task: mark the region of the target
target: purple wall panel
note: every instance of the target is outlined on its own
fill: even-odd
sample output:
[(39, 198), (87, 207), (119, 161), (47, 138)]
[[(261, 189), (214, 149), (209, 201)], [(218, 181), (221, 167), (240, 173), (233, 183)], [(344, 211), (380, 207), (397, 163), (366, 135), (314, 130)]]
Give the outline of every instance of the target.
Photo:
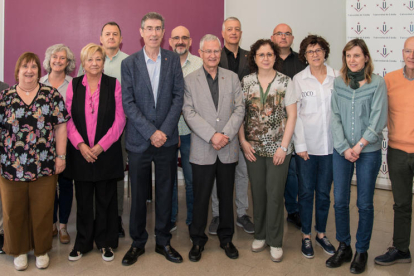
[[(45, 0), (39, 1), (26, 0), (6, 1), (5, 10), (4, 80), (11, 85), (15, 83), (14, 76), (14, 69), (17, 59), (23, 52), (30, 51), (38, 54), (42, 63), (46, 48), (54, 44), (63, 43), (70, 47), (74, 53), (78, 65), (73, 74), (77, 72), (80, 61), (80, 50), (89, 42), (99, 43), (100, 30), (107, 21), (116, 21), (121, 27), (123, 39), (121, 47), (124, 52), (131, 54), (141, 49), (143, 45), (139, 32), (141, 18), (148, 12), (155, 11), (163, 15), (165, 19), (165, 26), (166, 30), (162, 47), (166, 49), (171, 49), (168, 42), (172, 29), (179, 25), (185, 26), (190, 30), (193, 40), (192, 53), (197, 55), (198, 45), (201, 37), (208, 33), (215, 34), (221, 38), (221, 27), (224, 17), (224, 0), (197, 1), (185, 0), (168, 1), (164, 0), (153, 0), (149, 1), (137, 0), (117, 0), (113, 1), (91, 0), (76, 0), (66, 1)], [(42, 68), (42, 76), (46, 73)]]

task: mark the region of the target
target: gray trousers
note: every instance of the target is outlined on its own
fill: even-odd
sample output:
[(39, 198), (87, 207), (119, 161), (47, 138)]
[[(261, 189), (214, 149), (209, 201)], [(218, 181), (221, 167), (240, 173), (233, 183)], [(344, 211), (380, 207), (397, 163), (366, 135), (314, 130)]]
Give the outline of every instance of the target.
[[(235, 201), (237, 210), (238, 217), (245, 215), (248, 208), (248, 180), (249, 182), (248, 176), (245, 158), (243, 153), (241, 149), (239, 149), (239, 157), (238, 164), (235, 170), (235, 191), (236, 197)], [(219, 217), (219, 201), (217, 195), (216, 179), (212, 191), (212, 211), (213, 217)]]
[[(124, 189), (125, 185), (124, 178), (123, 179), (118, 181), (117, 184), (117, 192), (118, 212), (118, 216), (122, 216), (123, 212), (124, 196)], [(121, 143), (123, 160), (124, 170), (126, 166), (127, 157), (127, 153), (125, 147), (125, 132), (124, 132), (121, 137)]]

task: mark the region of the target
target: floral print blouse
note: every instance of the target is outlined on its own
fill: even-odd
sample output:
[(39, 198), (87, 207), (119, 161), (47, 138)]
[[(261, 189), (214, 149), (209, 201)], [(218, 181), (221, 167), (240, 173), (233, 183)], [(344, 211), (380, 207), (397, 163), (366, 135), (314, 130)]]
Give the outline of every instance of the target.
[[(277, 72), (274, 80), (269, 84), (270, 88), (265, 91), (263, 88), (262, 93), (257, 73), (253, 73), (244, 77), (242, 81), (242, 88), (244, 96), (246, 109), (244, 125), (245, 137), (252, 145), (257, 155), (264, 157), (273, 157), (276, 151), (281, 145), (287, 120), (286, 106), (296, 103), (297, 101), (295, 94), (291, 93), (286, 94), (287, 86), (291, 84), (291, 79), (285, 75)], [(292, 153), (293, 147), (290, 141), (287, 154)]]
[(70, 117), (65, 108), (64, 100), (57, 90), (49, 86), (39, 84), (39, 89), (33, 101), (28, 105), (21, 99), (16, 90), (16, 85), (0, 93), (0, 128), (1, 132), (0, 145), (0, 157), (2, 170), (1, 174), (5, 178), (12, 181), (33, 181), (43, 176), (49, 176), (54, 174), (55, 170), (55, 158), (56, 154), (55, 143), (54, 126), (58, 124), (65, 123)]

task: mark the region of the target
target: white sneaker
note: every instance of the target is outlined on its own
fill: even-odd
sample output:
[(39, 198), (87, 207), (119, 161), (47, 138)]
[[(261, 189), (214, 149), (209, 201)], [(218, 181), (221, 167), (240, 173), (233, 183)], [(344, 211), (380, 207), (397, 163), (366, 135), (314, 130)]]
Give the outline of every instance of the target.
[(114, 255), (113, 251), (111, 247), (106, 247), (108, 248), (102, 248), (101, 251), (103, 260), (108, 262), (114, 260)]
[(254, 252), (259, 252), (263, 251), (266, 247), (267, 245), (265, 240), (260, 240), (254, 239), (253, 244), (252, 242), (251, 250)]
[(44, 269), (48, 267), (49, 265), (49, 257), (47, 253), (46, 254), (36, 257), (36, 264), (37, 268), (42, 269)]
[(27, 254), (22, 254), (17, 257), (14, 258), (14, 265), (16, 270), (21, 271), (27, 269), (28, 265), (27, 256)]
[(280, 262), (282, 261), (283, 253), (283, 249), (280, 247), (271, 247), (270, 254), (271, 252), (271, 260), (275, 262)]

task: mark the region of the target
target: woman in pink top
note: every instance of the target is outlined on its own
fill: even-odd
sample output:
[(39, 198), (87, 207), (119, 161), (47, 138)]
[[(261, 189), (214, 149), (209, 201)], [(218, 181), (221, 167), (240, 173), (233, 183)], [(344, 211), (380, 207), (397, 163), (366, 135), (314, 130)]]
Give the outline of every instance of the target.
[[(67, 152), (68, 156), (66, 174), (74, 179), (77, 204), (77, 235), (74, 247), (69, 256), (69, 260), (74, 261), (78, 260), (86, 253), (92, 250), (94, 240), (105, 261), (111, 261), (115, 258), (112, 249), (118, 247), (117, 210), (117, 180), (123, 177), (123, 165), (120, 138), (125, 125), (125, 117), (122, 105), (121, 85), (116, 79), (103, 74), (104, 63), (106, 54), (104, 49), (96, 44), (90, 43), (81, 50), (81, 62), (86, 75), (75, 78), (69, 83), (66, 98), (66, 106), (71, 117), (68, 123), (68, 137), (70, 141)], [(95, 194), (95, 201), (92, 199)]]

